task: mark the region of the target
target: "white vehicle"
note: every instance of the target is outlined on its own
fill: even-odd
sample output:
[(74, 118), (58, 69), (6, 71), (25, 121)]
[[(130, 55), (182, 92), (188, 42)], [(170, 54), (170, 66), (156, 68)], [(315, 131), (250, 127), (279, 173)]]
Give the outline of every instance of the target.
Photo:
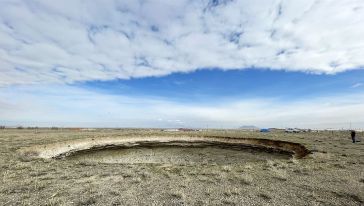
[(299, 129), (295, 128), (288, 128), (284, 131), (287, 133), (298, 133), (301, 131)]

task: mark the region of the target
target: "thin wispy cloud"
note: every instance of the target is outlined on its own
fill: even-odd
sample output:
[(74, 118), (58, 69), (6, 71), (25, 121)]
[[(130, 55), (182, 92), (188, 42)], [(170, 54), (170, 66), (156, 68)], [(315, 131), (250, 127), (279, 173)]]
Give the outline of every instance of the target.
[(352, 88), (356, 88), (360, 87), (364, 85), (363, 83), (356, 83), (351, 86)]
[[(70, 86), (28, 87), (22, 87), (0, 89), (0, 110), (1, 118), (9, 125), (19, 124), (41, 126), (52, 126), (117, 127), (190, 127), (237, 128), (242, 125), (251, 125), (277, 127), (293, 127), (326, 128), (330, 127), (341, 128), (348, 128), (350, 121), (354, 127), (360, 127), (364, 122), (362, 115), (364, 111), (364, 94), (353, 94), (325, 97), (319, 97), (304, 101), (303, 100), (288, 102), (270, 98), (262, 98), (228, 101), (222, 101), (207, 105), (196, 104), (192, 103), (186, 104), (169, 100), (163, 100), (155, 98), (134, 97), (94, 92)], [(4, 108), (1, 105), (8, 105)]]
[(320, 73), (336, 73), (364, 66), (364, 40), (364, 0), (326, 1), (304, 0), (294, 1), (287, 0), (277, 1), (268, 0), (256, 1), (241, 0), (237, 1), (217, 0), (179, 1), (122, 1), (100, 0), (91, 1), (71, 0), (57, 1), (35, 0), (2, 0), (0, 8), (0, 85), (51, 83), (70, 83), (80, 81), (122, 79), (141, 77), (166, 75), (175, 72), (187, 72), (205, 68), (235, 69), (254, 68), (280, 69)]

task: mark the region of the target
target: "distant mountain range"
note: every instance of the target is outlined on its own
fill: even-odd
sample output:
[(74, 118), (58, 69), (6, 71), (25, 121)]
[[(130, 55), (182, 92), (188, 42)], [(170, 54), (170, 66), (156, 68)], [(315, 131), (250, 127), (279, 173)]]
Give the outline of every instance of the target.
[(239, 129), (248, 130), (259, 130), (259, 128), (255, 126), (251, 125), (246, 125), (239, 127)]

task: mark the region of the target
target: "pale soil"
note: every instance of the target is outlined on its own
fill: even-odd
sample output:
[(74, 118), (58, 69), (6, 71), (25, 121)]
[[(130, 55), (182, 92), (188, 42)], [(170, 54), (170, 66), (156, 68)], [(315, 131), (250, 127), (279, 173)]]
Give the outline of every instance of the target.
[(209, 146), (205, 147), (197, 146), (199, 147), (174, 147), (166, 146), (160, 147), (150, 147), (146, 148), (144, 147), (132, 148), (112, 149), (92, 151), (85, 152), (67, 157), (68, 160), (81, 161), (91, 163), (121, 163), (125, 164), (142, 163), (165, 164), (176, 165), (190, 165), (213, 164), (220, 165), (243, 164), (251, 162), (286, 159), (292, 158), (290, 154), (269, 153), (262, 151), (257, 151), (253, 149), (232, 149)]
[(71, 140), (47, 144), (43, 144), (25, 147), (20, 148), (17, 152), (25, 158), (43, 158), (45, 159), (65, 157), (80, 152), (114, 148), (149, 147), (158, 147), (162, 146), (169, 147), (211, 147), (211, 146), (228, 148), (233, 149), (240, 149), (253, 148), (256, 150), (264, 150), (268, 152), (274, 152), (289, 153), (298, 158), (305, 157), (309, 152), (305, 146), (299, 143), (277, 140), (258, 138), (242, 138), (211, 136), (188, 135), (179, 134), (179, 136), (172, 135), (168, 136), (161, 135), (157, 136), (134, 136), (130, 135), (126, 136), (104, 137), (94, 138), (87, 138), (75, 140)]
[[(297, 134), (245, 132), (229, 131), (217, 131), (186, 133), (168, 133), (150, 130), (107, 130), (85, 131), (51, 130), (0, 130), (0, 205), (228, 205), (364, 205), (364, 142), (352, 144), (349, 138), (349, 133), (329, 132)], [(249, 159), (234, 164), (228, 161), (217, 164), (210, 161), (194, 164), (176, 164), (164, 163), (154, 164), (140, 163), (112, 164), (70, 159), (53, 160), (33, 159), (25, 158), (17, 153), (20, 148), (39, 145), (58, 143), (92, 138), (96, 140), (102, 138), (119, 138), (133, 136), (182, 136), (187, 136), (211, 135), (274, 139), (296, 142), (303, 144), (314, 153), (302, 159), (284, 158), (253, 161)]]

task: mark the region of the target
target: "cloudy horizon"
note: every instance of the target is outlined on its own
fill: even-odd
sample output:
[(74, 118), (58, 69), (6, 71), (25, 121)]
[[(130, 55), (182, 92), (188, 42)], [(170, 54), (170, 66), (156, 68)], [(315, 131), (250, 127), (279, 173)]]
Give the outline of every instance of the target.
[(269, 0), (251, 1), (247, 0), (151, 1), (92, 1), (70, 0), (55, 2), (40, 0), (3, 0), (0, 4), (0, 125), (95, 127), (156, 127), (237, 128), (244, 125), (255, 125), (260, 127), (344, 128), (364, 128), (364, 20), (364, 2), (359, 0), (326, 1), (308, 0), (293, 1), (283, 0)]

